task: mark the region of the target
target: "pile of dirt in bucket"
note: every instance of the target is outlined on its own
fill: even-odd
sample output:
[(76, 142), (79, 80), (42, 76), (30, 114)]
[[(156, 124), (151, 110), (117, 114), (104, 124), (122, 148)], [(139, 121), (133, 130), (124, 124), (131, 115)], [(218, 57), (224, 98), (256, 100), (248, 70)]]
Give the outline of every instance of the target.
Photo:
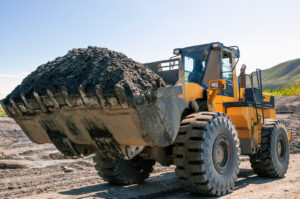
[(40, 66), (25, 78), (22, 83), (18, 86), (5, 98), (4, 103), (9, 104), (9, 98), (13, 99), (17, 103), (22, 101), (20, 94), (22, 94), (28, 99), (33, 99), (33, 91), (37, 92), (41, 96), (46, 95), (46, 89), (48, 89), (54, 93), (60, 92), (62, 88), (66, 89), (69, 94), (77, 94), (81, 84), (86, 93), (94, 93), (95, 86), (100, 84), (100, 88), (104, 94), (114, 93), (115, 84), (123, 88), (127, 96), (134, 98), (135, 95), (144, 95), (148, 92), (154, 91), (161, 87), (165, 87), (166, 85), (162, 79), (155, 73), (145, 66), (127, 57), (126, 55), (103, 48), (89, 46), (88, 48), (81, 48), (70, 50), (65, 56), (56, 58), (56, 59)]

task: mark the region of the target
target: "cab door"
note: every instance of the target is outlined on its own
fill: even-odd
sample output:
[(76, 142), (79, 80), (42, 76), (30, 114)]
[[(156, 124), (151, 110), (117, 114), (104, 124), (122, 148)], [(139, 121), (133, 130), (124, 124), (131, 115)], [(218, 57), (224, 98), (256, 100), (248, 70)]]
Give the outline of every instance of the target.
[(223, 50), (221, 52), (221, 79), (225, 79), (226, 81), (226, 89), (221, 91), (221, 95), (227, 96), (230, 97), (234, 97), (234, 87), (233, 70), (233, 61), (231, 53)]

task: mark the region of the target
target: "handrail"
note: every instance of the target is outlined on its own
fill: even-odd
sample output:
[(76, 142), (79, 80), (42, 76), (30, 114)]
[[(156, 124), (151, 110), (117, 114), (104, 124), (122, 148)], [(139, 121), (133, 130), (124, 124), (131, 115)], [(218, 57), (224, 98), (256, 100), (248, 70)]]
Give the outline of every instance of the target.
[(256, 69), (257, 76), (257, 80), (260, 80), (258, 81), (259, 83), (260, 94), (261, 102), (262, 116), (262, 121), (263, 121), (262, 123), (264, 124), (264, 119), (263, 104), (263, 97), (262, 84), (261, 75), (261, 71), (260, 69)]
[(256, 126), (259, 120), (258, 112), (257, 107), (256, 95), (254, 90), (253, 79), (253, 74), (255, 74), (255, 72), (252, 72), (250, 76), (250, 81), (252, 89), (253, 96), (254, 100), (254, 106), (256, 111), (257, 123), (255, 123)]

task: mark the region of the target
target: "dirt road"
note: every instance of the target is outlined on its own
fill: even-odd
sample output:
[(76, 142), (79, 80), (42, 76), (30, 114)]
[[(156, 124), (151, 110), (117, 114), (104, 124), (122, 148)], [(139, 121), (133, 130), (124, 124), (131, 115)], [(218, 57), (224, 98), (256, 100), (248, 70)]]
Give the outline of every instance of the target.
[[(174, 173), (174, 167), (164, 167), (158, 164), (155, 165), (155, 170), (145, 184), (128, 186), (110, 186), (99, 177), (94, 169), (91, 156), (80, 159), (65, 159), (61, 153), (57, 151), (52, 144), (38, 145), (31, 142), (24, 134), (18, 126), (13, 120), (6, 117), (0, 117), (0, 198), (155, 198), (199, 198), (189, 193), (184, 192)], [(247, 156), (242, 156), (241, 171), (235, 189), (232, 193), (221, 198), (300, 198), (300, 114), (295, 108), (293, 112), (288, 110), (276, 116), (285, 121), (288, 126), (288, 130), (292, 131), (294, 139), (291, 145), (291, 154), (290, 165), (286, 177), (282, 179), (266, 179), (258, 177), (252, 171)]]
[[(91, 160), (75, 160), (59, 162), (59, 164), (42, 168), (25, 168), (5, 169), (9, 172), (1, 173), (0, 198), (47, 198), (151, 198), (155, 197), (160, 198), (197, 198), (196, 196), (183, 191), (182, 190), (177, 178), (174, 173), (174, 168), (168, 168), (157, 166), (154, 172), (145, 184), (128, 186), (110, 186), (98, 177), (92, 166)], [(253, 173), (248, 162), (245, 158), (241, 165), (241, 170), (234, 191), (230, 194), (222, 198), (300, 198), (300, 154), (293, 154), (291, 157), (290, 166), (287, 174), (284, 179), (266, 179), (258, 177)]]
[[(74, 181), (77, 183), (74, 187), (69, 187), (59, 191), (33, 195), (24, 198), (155, 198), (166, 198), (170, 199), (181, 198), (194, 199), (200, 197), (195, 195), (182, 191), (177, 179), (172, 169), (167, 169), (163, 172), (156, 171), (144, 185), (123, 186), (110, 186), (99, 179), (100, 180), (95, 180), (94, 178), (90, 177), (92, 181), (88, 183), (80, 178)], [(300, 174), (299, 170), (300, 166), (300, 154), (294, 154), (292, 157), (287, 175), (284, 179), (266, 179), (258, 177), (251, 170), (248, 161), (242, 162), (239, 178), (232, 193), (220, 198), (236, 199), (239, 198), (247, 199), (246, 198), (294, 198), (300, 198)]]

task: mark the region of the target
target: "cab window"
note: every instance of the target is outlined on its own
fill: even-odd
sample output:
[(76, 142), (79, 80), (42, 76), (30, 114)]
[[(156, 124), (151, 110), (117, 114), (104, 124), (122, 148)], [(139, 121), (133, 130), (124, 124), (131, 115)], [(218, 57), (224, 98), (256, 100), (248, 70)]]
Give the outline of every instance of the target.
[(199, 56), (184, 56), (184, 70), (185, 82), (192, 82), (200, 84), (202, 81), (206, 64), (206, 61), (200, 58), (202, 57)]
[(221, 70), (222, 74), (222, 79), (225, 79), (226, 81), (226, 89), (222, 91), (222, 95), (233, 97), (234, 97), (233, 79), (232, 62), (232, 58), (231, 53), (224, 51), (222, 51), (222, 60), (221, 64), (222, 64)]

